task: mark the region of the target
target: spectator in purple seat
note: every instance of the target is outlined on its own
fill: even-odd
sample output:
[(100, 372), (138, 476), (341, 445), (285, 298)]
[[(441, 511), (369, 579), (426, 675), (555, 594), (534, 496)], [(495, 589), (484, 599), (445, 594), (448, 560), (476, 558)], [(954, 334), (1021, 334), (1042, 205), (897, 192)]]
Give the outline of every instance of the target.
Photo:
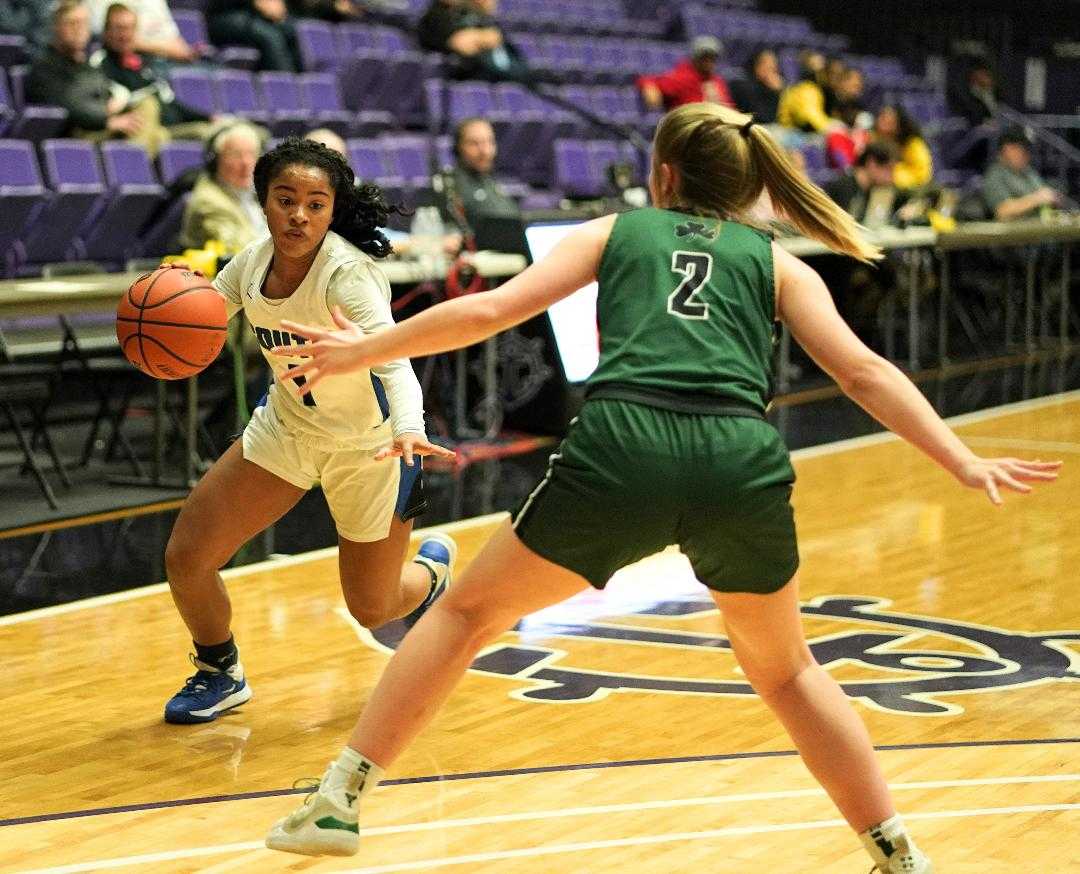
[(355, 21), (363, 17), (365, 10), (364, 5), (356, 0), (287, 0), (289, 12), (296, 17), (316, 18), (334, 22)]
[(454, 149), (455, 165), (448, 171), (440, 174), (439, 206), (444, 222), (464, 234), (471, 233), (480, 218), (491, 216), (520, 216), (518, 204), (504, 192), (494, 176), (494, 167), (497, 154), (497, 145), (493, 127), (485, 118), (475, 117), (462, 120), (454, 131)]
[(102, 36), (103, 47), (90, 57), (90, 64), (104, 73), (114, 85), (114, 94), (127, 94), (129, 102), (145, 99), (158, 101), (160, 123), (168, 129), (171, 138), (204, 140), (211, 131), (211, 117), (178, 101), (168, 82), (147, 56), (136, 50), (138, 26), (136, 14), (124, 3), (114, 3), (108, 7)]
[(731, 91), (735, 106), (740, 110), (753, 115), (756, 122), (763, 124), (776, 124), (780, 97), (784, 84), (775, 52), (767, 47), (753, 53), (746, 66), (747, 79), (732, 82)]
[(819, 52), (805, 49), (799, 56), (800, 70), (800, 80), (786, 88), (781, 95), (778, 110), (778, 123), (786, 127), (809, 133), (824, 133), (840, 125), (825, 112), (825, 92), (823, 87), (825, 62), (824, 56)]
[(974, 61), (971, 66), (966, 77), (966, 85), (951, 94), (953, 111), (963, 116), (972, 127), (987, 123), (994, 119), (1001, 96), (994, 74), (988, 64), (982, 61)]
[(53, 36), (51, 45), (31, 66), (26, 85), (28, 102), (61, 106), (68, 111), (69, 134), (99, 142), (116, 137), (123, 137), (142, 145), (155, 157), (161, 145), (170, 138), (161, 123), (159, 106), (156, 100), (114, 93), (112, 84), (103, 72), (88, 63), (87, 50), (90, 40), (89, 10), (81, 0), (61, 0), (53, 14)]
[(0, 0), (0, 33), (21, 36), (26, 39), (28, 52), (35, 57), (46, 50), (51, 40), (52, 28), (49, 5), (41, 0)]
[(636, 80), (646, 106), (654, 110), (670, 110), (689, 103), (709, 102), (735, 107), (726, 81), (715, 72), (722, 46), (717, 39), (707, 35), (697, 37), (693, 40), (689, 57), (681, 61), (668, 71), (657, 75), (643, 75)]
[[(205, 46), (191, 46), (182, 36), (165, 0), (125, 0), (125, 4), (137, 18), (137, 27), (134, 39), (133, 51), (177, 63), (187, 63), (198, 59)], [(96, 33), (103, 33), (108, 10), (113, 4), (113, 0), (86, 0), (91, 13), (92, 30)]]
[(431, 4), (417, 24), (417, 38), (421, 46), (430, 51), (448, 54), (456, 60), (455, 76), (464, 79), (485, 79), (491, 81), (529, 81), (532, 73), (513, 45), (508, 42), (496, 18), (497, 0), (432, 0)]
[(259, 130), (246, 122), (232, 122), (221, 127), (207, 143), (208, 165), (199, 176), (185, 209), (179, 239), (180, 245), (185, 248), (201, 248), (212, 239), (223, 244), (227, 252), (235, 254), (267, 231), (265, 216), (255, 194), (254, 183), (254, 167), (262, 151), (263, 138)]
[(1058, 205), (1063, 200), (1059, 193), (1047, 185), (1040, 175), (1031, 165), (1031, 141), (1022, 127), (1012, 127), (1003, 132), (999, 139), (997, 160), (988, 168), (983, 179), (983, 198), (994, 219), (1001, 221), (1035, 217), (1041, 209)]
[(285, 0), (210, 0), (207, 10), (207, 23), (210, 38), (215, 45), (241, 45), (256, 48), (260, 53), (259, 67), (264, 70), (290, 72), (299, 72), (302, 67), (295, 29), (289, 17)]
[(824, 66), (820, 75), (820, 82), (825, 98), (825, 113), (830, 116), (836, 116), (835, 110), (837, 101), (837, 92), (841, 86), (841, 82), (848, 67), (844, 60), (835, 56), (824, 59)]
[(920, 188), (929, 184), (933, 176), (933, 162), (930, 150), (923, 136), (918, 122), (900, 104), (888, 104), (880, 108), (876, 117), (873, 133), (875, 139), (890, 142), (896, 147), (899, 155), (895, 171), (895, 184), (902, 190)]

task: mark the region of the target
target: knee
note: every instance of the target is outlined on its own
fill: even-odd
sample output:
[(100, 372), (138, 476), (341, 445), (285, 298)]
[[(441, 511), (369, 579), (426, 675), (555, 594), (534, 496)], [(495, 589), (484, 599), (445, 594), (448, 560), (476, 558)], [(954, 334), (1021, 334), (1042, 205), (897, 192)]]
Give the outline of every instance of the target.
[(165, 551), (165, 566), (168, 579), (171, 585), (183, 584), (186, 579), (201, 572), (218, 570), (225, 562), (215, 563), (213, 556), (205, 544), (200, 544), (196, 538), (175, 529), (168, 541)]
[(372, 630), (376, 629), (399, 617), (399, 610), (395, 609), (397, 605), (381, 601), (368, 599), (364, 600), (350, 599), (346, 602), (351, 616), (363, 627)]
[(807, 672), (816, 669), (820, 669), (812, 654), (808, 651), (793, 657), (759, 664), (739, 662), (754, 691), (764, 700), (768, 700), (784, 694), (788, 690), (794, 688)]
[(465, 632), (478, 648), (494, 639), (512, 627), (520, 617), (514, 614), (508, 614), (497, 605), (489, 600), (472, 600), (459, 595), (452, 588), (446, 596), (436, 603), (433, 609), (439, 611), (459, 628)]

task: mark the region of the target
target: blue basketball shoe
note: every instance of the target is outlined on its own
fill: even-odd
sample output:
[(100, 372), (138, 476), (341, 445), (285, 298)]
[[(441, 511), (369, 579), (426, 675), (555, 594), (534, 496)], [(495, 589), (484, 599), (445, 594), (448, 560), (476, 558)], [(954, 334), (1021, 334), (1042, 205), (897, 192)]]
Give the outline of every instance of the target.
[(432, 585), (429, 594), (419, 606), (402, 620), (408, 628), (412, 627), (451, 584), (452, 568), (458, 549), (456, 542), (448, 535), (440, 532), (435, 532), (427, 537), (421, 542), (418, 553), (413, 560), (428, 569), (432, 576)]
[(239, 662), (223, 671), (198, 660), (195, 656), (191, 654), (190, 659), (197, 669), (196, 673), (187, 679), (183, 688), (166, 703), (164, 714), (165, 722), (177, 724), (205, 723), (213, 720), (221, 713), (247, 702), (252, 696), (251, 688), (246, 682), (242, 667)]

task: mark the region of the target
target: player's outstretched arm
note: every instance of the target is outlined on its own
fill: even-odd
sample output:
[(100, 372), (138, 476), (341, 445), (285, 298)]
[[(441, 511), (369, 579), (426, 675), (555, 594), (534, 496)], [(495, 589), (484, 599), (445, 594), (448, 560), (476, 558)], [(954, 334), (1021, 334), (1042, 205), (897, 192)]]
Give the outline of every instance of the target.
[(927, 454), (965, 485), (985, 491), (992, 502), (1001, 505), (1000, 487), (1023, 493), (1031, 492), (1030, 481), (1056, 479), (1061, 462), (1026, 461), (1012, 458), (983, 459), (971, 451), (940, 418), (926, 399), (900, 370), (867, 347), (839, 316), (829, 291), (815, 270), (774, 244), (774, 256), (779, 287), (778, 301), (780, 317), (812, 359), (835, 380), (844, 392), (883, 425)]
[(338, 330), (329, 330), (282, 321), (284, 329), (308, 339), (307, 345), (275, 348), (274, 353), (308, 359), (289, 372), (290, 379), (303, 374), (306, 380), (303, 390), (311, 390), (323, 376), (367, 368), (393, 359), (434, 354), (472, 345), (541, 313), (554, 303), (596, 279), (600, 260), (615, 218), (610, 216), (589, 222), (567, 235), (548, 256), (494, 291), (466, 296), (441, 303), (386, 330), (368, 335), (336, 310), (334, 317)]

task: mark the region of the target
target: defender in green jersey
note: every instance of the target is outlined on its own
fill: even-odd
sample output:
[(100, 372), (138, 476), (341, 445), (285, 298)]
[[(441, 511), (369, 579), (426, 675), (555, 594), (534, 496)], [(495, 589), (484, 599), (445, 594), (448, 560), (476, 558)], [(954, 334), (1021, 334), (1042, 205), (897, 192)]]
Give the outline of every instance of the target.
[(312, 342), (286, 351), (308, 360), (289, 373), (306, 376), (305, 392), (325, 376), (404, 356), (425, 355), (470, 345), (533, 316), (597, 278), (601, 358), (584, 407), (543, 478), (512, 521), (496, 532), (456, 585), (412, 629), (394, 655), (345, 748), (304, 806), (274, 826), (267, 845), (307, 853), (357, 851), (356, 833), (326, 822), (356, 826), (358, 802), (433, 716), (483, 646), (526, 614), (564, 600), (589, 585), (602, 586), (616, 567), (673, 543), (681, 544), (723, 614), (730, 643), (747, 678), (787, 729), (805, 762), (861, 839), (879, 873), (928, 874), (933, 868), (898, 818), (865, 728), (836, 682), (817, 664), (803, 637), (799, 608), (795, 540), (788, 497), (793, 477), (786, 450), (763, 416), (769, 399), (771, 331), (777, 316), (850, 397), (957, 477), (1000, 503), (999, 486), (1028, 492), (1025, 480), (1053, 480), (1059, 463), (979, 458), (960, 442), (901, 372), (865, 347), (844, 324), (818, 274), (741, 221), (765, 190), (775, 208), (806, 235), (864, 261), (880, 254), (860, 238), (857, 225), (791, 164), (769, 133), (746, 116), (714, 104), (691, 104), (672, 111), (658, 125), (649, 186), (655, 208), (589, 222), (566, 237), (549, 256), (492, 293), (467, 296), (437, 306), (390, 329), (368, 336), (338, 314), (338, 332), (285, 324)]

